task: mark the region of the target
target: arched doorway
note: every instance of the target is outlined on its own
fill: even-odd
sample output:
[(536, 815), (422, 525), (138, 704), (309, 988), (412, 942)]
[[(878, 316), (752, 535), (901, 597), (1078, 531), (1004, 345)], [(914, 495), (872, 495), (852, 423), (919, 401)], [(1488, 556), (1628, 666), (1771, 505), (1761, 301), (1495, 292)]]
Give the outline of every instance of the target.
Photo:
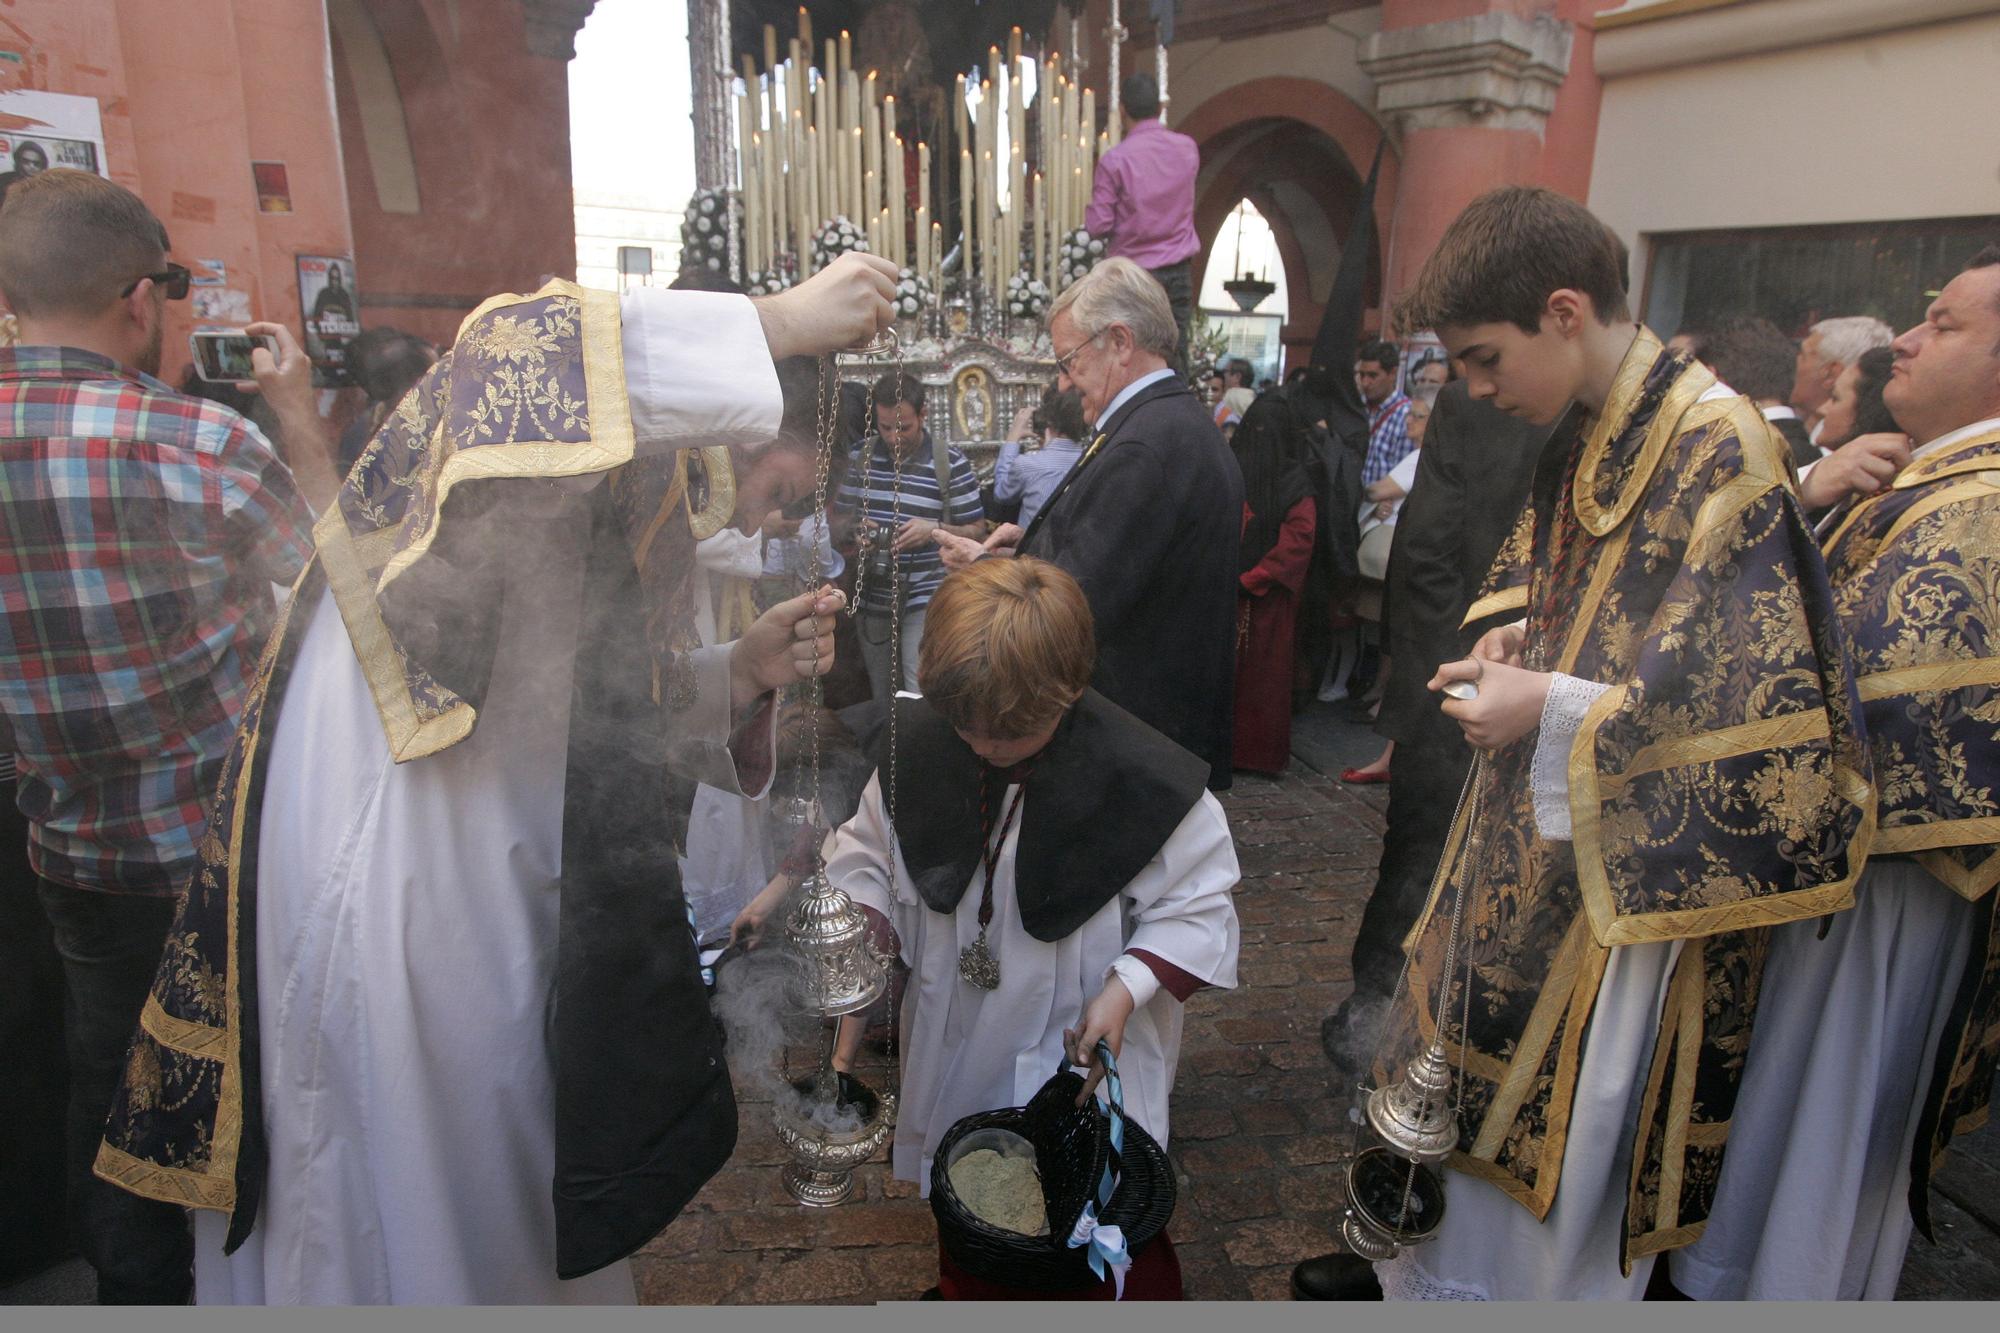
[[(1283, 370), (1282, 329), (1288, 321), (1290, 290), (1286, 266), (1271, 226), (1251, 199), (1245, 197), (1227, 214), (1208, 249), (1209, 261), (1195, 300), (1206, 329), (1227, 339), (1222, 356), (1249, 359), (1259, 376), (1277, 377)], [(1257, 301), (1257, 292), (1228, 291), (1228, 283), (1237, 277), (1268, 283), (1271, 289)]]
[[(1204, 102), (1175, 127), (1197, 139), (1203, 157), (1196, 198), (1196, 228), (1205, 246), (1195, 275), (1198, 290), (1208, 261), (1220, 254), (1214, 243), (1237, 204), (1246, 197), (1269, 224), (1281, 256), (1289, 299), (1284, 334), (1288, 364), (1302, 363), (1316, 334), (1360, 198), (1363, 174), (1383, 136), (1373, 117), (1331, 86), (1304, 79), (1275, 77), (1238, 84)], [(1397, 162), (1393, 147), (1384, 156), (1373, 217), (1376, 240), (1371, 260), (1367, 300), (1371, 310), (1379, 304), (1387, 235), (1396, 190)]]

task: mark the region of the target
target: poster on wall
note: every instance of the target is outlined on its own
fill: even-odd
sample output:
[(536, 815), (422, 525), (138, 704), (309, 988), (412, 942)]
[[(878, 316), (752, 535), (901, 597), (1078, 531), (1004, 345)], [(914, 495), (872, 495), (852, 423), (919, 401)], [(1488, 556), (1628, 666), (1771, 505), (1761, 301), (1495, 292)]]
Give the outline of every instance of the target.
[(360, 333), (352, 257), (299, 255), (296, 259), (306, 349), (315, 366), (314, 382), (317, 387), (343, 387), (354, 383), (345, 357), (349, 343)]
[(52, 167), (66, 167), (108, 176), (99, 106), (95, 98), (37, 91), (0, 91), (0, 203), (13, 183)]
[(253, 178), (260, 214), (290, 214), (293, 210), (287, 167), (284, 162), (266, 161), (252, 161)]
[(1450, 379), (1449, 356), (1434, 332), (1422, 331), (1405, 336), (1402, 343), (1403, 363), (1402, 367), (1403, 391), (1410, 396), (1426, 402), (1434, 401), (1438, 390)]

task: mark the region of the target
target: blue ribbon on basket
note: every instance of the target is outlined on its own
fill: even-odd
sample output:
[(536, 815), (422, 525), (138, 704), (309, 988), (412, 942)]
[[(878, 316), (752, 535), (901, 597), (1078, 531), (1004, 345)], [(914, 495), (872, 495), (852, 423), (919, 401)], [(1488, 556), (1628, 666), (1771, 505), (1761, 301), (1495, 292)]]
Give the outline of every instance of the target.
[(1126, 1276), (1133, 1262), (1120, 1228), (1111, 1224), (1101, 1224), (1098, 1220), (1100, 1209), (1107, 1206), (1118, 1182), (1112, 1163), (1122, 1160), (1123, 1132), (1125, 1120), (1122, 1098), (1122, 1088), (1115, 1060), (1107, 1042), (1099, 1040), (1094, 1052), (1106, 1070), (1105, 1079), (1109, 1092), (1110, 1140), (1111, 1150), (1098, 1186), (1096, 1201), (1087, 1202), (1067, 1242), (1070, 1248), (1088, 1247), (1087, 1259), (1095, 1276), (1102, 1281), (1109, 1271), (1114, 1281), (1116, 1299), (1121, 1299)]

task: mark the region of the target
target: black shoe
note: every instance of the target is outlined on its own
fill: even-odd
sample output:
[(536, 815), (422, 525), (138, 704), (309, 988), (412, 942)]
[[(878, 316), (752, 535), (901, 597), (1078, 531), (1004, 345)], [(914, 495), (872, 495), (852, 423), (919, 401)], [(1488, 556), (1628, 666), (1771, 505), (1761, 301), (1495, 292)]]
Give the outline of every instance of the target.
[(1295, 1301), (1379, 1301), (1383, 1299), (1383, 1291), (1368, 1261), (1350, 1253), (1335, 1252), (1302, 1261), (1293, 1269), (1291, 1281), (1292, 1296)]

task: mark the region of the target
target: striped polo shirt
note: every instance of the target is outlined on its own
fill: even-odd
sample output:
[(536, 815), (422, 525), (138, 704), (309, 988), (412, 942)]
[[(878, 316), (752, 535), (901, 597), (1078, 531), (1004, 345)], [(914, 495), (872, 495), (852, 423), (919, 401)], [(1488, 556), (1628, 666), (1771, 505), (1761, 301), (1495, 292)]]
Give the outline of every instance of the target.
[[(944, 516), (933, 457), (933, 442), (929, 431), (898, 470), (890, 448), (873, 434), (857, 443), (838, 496), (839, 506), (851, 512), (857, 510), (880, 530), (885, 544), (904, 520), (917, 517), (961, 526), (982, 517), (979, 479), (967, 456), (956, 447), (947, 447), (951, 494), (951, 513)], [(927, 543), (897, 556), (900, 576), (906, 590), (904, 613), (924, 610), (946, 574), (936, 544)], [(863, 573), (859, 604), (864, 611), (886, 613), (890, 606), (890, 592)]]

